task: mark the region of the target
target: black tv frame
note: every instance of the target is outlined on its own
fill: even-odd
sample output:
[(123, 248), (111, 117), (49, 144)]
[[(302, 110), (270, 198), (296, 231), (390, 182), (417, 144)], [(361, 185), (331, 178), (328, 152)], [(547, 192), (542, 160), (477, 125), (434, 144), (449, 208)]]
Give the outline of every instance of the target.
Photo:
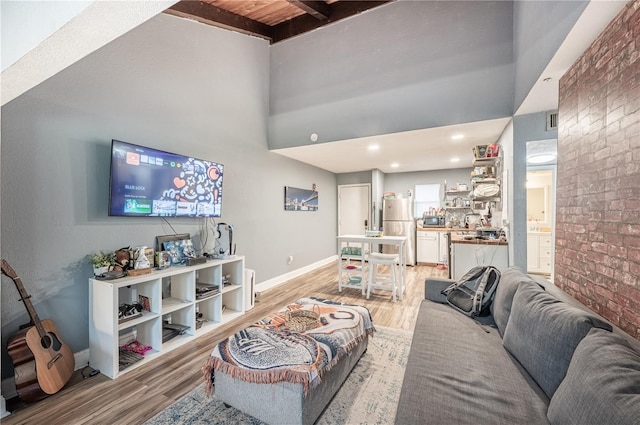
[[(198, 158), (188, 155), (180, 154), (168, 151), (114, 139), (112, 139), (111, 144), (110, 169), (109, 182), (109, 195), (108, 216), (113, 217), (165, 217), (188, 218), (220, 218), (222, 215), (222, 206), (224, 165), (218, 162)], [(178, 214), (177, 210), (172, 213), (163, 213), (145, 212), (120, 211), (119, 206), (123, 208), (127, 201), (126, 193), (121, 193), (122, 189), (117, 189), (120, 185), (114, 185), (114, 181), (118, 180), (121, 173), (127, 174), (122, 167), (116, 165), (117, 161), (114, 152), (116, 152), (116, 144), (120, 145), (124, 148), (132, 149), (135, 151), (140, 151), (141, 155), (153, 153), (155, 155), (175, 157), (178, 162), (182, 161), (186, 162), (203, 163), (208, 164), (209, 169), (216, 168), (219, 173), (219, 178), (216, 178), (215, 189), (212, 193), (218, 192), (219, 201), (212, 204), (214, 208), (212, 213), (198, 213)], [(199, 201), (188, 202), (199, 204)], [(140, 185), (144, 191), (145, 185)], [(116, 174), (114, 170), (120, 170)], [(216, 212), (216, 204), (218, 207)]]

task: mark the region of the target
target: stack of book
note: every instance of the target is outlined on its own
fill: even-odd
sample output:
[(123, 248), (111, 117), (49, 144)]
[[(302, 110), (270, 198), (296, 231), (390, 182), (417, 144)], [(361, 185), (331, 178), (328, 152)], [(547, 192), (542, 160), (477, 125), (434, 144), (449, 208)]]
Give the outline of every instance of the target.
[(204, 298), (218, 294), (220, 290), (219, 286), (211, 284), (203, 283), (196, 283), (196, 299), (200, 299)]

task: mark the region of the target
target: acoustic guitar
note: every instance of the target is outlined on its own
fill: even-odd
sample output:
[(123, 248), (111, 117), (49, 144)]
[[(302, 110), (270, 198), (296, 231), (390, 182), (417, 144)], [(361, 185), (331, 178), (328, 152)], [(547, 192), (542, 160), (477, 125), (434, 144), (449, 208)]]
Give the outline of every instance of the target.
[(6, 261), (1, 259), (1, 272), (13, 280), (31, 319), (29, 327), (21, 330), (8, 341), (8, 353), (12, 360), (15, 371), (16, 388), (19, 397), (27, 402), (36, 401), (57, 392), (68, 382), (74, 371), (75, 363), (73, 352), (58, 336), (58, 331), (54, 323), (50, 319), (41, 320), (35, 310), (21, 280), (16, 273)]

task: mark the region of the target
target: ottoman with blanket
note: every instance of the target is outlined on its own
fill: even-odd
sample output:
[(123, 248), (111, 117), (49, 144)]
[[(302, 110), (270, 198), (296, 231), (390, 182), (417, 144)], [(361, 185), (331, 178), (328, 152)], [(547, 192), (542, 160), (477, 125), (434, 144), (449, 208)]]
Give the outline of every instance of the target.
[(452, 281), (427, 278), (425, 290), (426, 300), (422, 301), (417, 320), (397, 411), (396, 424), (462, 424), (523, 425), (551, 424), (558, 425), (640, 425), (640, 343), (588, 309), (548, 281), (530, 276), (515, 267), (503, 271), (492, 303), (490, 316), (474, 320), (449, 306), (441, 293)]
[[(281, 310), (268, 316), (217, 344), (203, 368), (208, 392), (215, 388), (215, 397), (225, 403), (268, 424), (311, 424), (315, 422), (367, 348), (368, 339), (375, 331), (369, 311), (366, 307), (339, 303), (323, 299), (310, 297), (301, 299)], [(318, 327), (300, 332), (291, 332), (286, 324), (287, 312), (306, 310), (319, 313)]]

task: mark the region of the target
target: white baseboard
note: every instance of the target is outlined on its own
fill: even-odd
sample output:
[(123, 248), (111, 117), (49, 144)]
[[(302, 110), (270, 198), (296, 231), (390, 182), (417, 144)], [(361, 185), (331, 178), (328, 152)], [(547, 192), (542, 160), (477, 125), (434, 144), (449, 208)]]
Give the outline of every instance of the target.
[(321, 267), (336, 261), (339, 256), (335, 255), (325, 259), (301, 268), (265, 281), (255, 285), (255, 292), (260, 292), (277, 286), (287, 281), (297, 277)]
[[(14, 377), (10, 377), (2, 380), (0, 390), (3, 398), (1, 401), (3, 404), (6, 399), (17, 397), (17, 393), (15, 385), (15, 381)], [(75, 366), (75, 370), (81, 369), (87, 366), (89, 362), (89, 350), (88, 348), (74, 354)], [(2, 414), (0, 411), (0, 418)]]
[(75, 364), (75, 370), (78, 370), (88, 366), (89, 362), (90, 352), (89, 348), (87, 348), (79, 352), (75, 353), (74, 352)]

